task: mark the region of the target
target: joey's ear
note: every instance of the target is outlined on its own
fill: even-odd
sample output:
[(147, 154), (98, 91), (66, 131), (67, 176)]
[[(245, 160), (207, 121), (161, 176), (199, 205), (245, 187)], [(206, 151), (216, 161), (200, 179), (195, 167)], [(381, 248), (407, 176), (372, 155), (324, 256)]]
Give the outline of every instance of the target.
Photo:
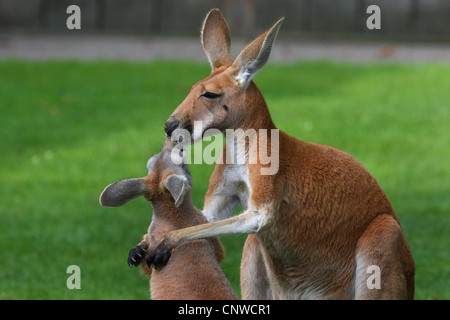
[(114, 207), (118, 207), (135, 198), (150, 192), (149, 186), (145, 183), (143, 178), (134, 178), (132, 179), (126, 179), (115, 182), (107, 186), (104, 190), (100, 196), (99, 201), (102, 206)]
[(227, 66), (232, 64), (230, 53), (231, 40), (228, 26), (220, 10), (218, 9), (212, 9), (207, 15), (202, 26), (201, 39), (204, 51), (211, 65), (213, 71), (221, 66), (227, 65)]
[(243, 87), (247, 86), (255, 75), (266, 63), (269, 57), (273, 43), (277, 35), (279, 29), (284, 19), (285, 18), (281, 18), (267, 31), (261, 35), (243, 49), (233, 63), (232, 67), (236, 69), (236, 79), (239, 86)]
[(165, 185), (166, 189), (170, 192), (175, 202), (175, 206), (178, 207), (183, 201), (185, 196), (190, 189), (190, 186), (188, 181), (186, 177), (181, 175), (172, 174), (167, 177), (165, 181)]

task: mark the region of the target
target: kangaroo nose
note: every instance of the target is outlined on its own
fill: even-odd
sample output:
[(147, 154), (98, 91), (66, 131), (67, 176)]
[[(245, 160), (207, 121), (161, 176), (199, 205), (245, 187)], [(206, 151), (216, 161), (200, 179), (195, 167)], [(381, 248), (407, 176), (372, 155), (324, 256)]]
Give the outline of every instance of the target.
[(171, 121), (167, 121), (165, 124), (165, 128), (164, 128), (167, 135), (168, 136), (170, 137), (173, 131), (179, 126), (179, 122), (177, 120), (173, 120)]

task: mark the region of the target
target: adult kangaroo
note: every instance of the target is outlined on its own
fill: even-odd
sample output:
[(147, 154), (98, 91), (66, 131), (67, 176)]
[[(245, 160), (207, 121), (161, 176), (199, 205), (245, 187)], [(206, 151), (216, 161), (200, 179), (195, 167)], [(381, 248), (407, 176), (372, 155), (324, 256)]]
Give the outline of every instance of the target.
[[(241, 289), (243, 299), (413, 299), (415, 266), (409, 246), (396, 215), (386, 195), (376, 181), (360, 163), (347, 153), (328, 146), (300, 141), (276, 129), (262, 94), (252, 79), (268, 60), (271, 48), (283, 19), (279, 20), (268, 30), (244, 48), (234, 61), (230, 58), (230, 35), (226, 21), (219, 10), (213, 9), (203, 22), (202, 37), (203, 47), (212, 67), (212, 74), (193, 85), (185, 100), (178, 106), (165, 124), (165, 133), (173, 138), (177, 128), (190, 131), (194, 141), (200, 141), (206, 129), (215, 128), (224, 132), (228, 129), (236, 129), (235, 139), (228, 140), (210, 178), (203, 211), (210, 223), (169, 232), (157, 247), (149, 253), (147, 264), (162, 267), (169, 259), (171, 250), (180, 243), (188, 240), (228, 234), (250, 234), (245, 244), (241, 264)], [(263, 144), (267, 149), (278, 151), (278, 161), (275, 173), (263, 173), (270, 165), (261, 161), (248, 161), (252, 150), (260, 151)], [(234, 154), (239, 140), (249, 129), (256, 133), (256, 139), (249, 140), (244, 163), (231, 162), (227, 154)], [(236, 216), (231, 215), (238, 204), (242, 205), (244, 212)], [(195, 121), (202, 121), (202, 127), (195, 126)]]

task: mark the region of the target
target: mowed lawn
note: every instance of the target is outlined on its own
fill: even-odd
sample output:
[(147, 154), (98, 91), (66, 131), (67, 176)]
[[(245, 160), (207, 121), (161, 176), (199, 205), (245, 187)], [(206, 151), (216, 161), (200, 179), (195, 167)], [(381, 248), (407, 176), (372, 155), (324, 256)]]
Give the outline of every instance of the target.
[[(151, 219), (151, 206), (141, 197), (119, 208), (102, 208), (97, 198), (106, 185), (119, 179), (146, 175), (146, 160), (159, 151), (165, 136), (163, 129), (164, 122), (186, 95), (192, 84), (208, 75), (210, 65), (179, 62), (128, 63), (124, 62), (39, 62), (0, 61), (0, 299), (147, 299), (149, 295), (148, 279), (137, 269), (130, 269), (126, 262), (129, 251), (146, 231)], [(267, 66), (254, 78), (265, 97), (278, 128), (302, 140), (330, 145), (352, 154), (373, 174), (387, 194), (400, 218), (416, 262), (416, 299), (450, 299), (450, 66), (433, 64), (415, 65), (359, 65), (318, 62)], [(227, 256), (222, 266), (234, 288), (239, 292), (239, 265), (245, 236), (222, 236)], [(191, 164), (194, 203), (201, 208), (213, 165)], [(69, 290), (66, 285), (69, 265), (78, 265), (81, 270), (81, 290)]]

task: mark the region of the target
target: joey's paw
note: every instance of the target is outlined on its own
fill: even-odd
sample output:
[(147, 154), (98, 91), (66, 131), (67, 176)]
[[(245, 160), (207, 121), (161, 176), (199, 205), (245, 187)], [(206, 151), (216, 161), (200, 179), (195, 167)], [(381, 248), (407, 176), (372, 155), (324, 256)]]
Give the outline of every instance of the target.
[(130, 268), (132, 268), (134, 266), (138, 266), (144, 256), (147, 251), (148, 246), (146, 246), (138, 244), (130, 250), (127, 261)]
[(149, 252), (148, 256), (146, 261), (148, 266), (150, 267), (153, 265), (155, 269), (160, 269), (166, 265), (170, 258), (174, 247), (170, 240), (166, 239), (164, 239), (156, 248)]

